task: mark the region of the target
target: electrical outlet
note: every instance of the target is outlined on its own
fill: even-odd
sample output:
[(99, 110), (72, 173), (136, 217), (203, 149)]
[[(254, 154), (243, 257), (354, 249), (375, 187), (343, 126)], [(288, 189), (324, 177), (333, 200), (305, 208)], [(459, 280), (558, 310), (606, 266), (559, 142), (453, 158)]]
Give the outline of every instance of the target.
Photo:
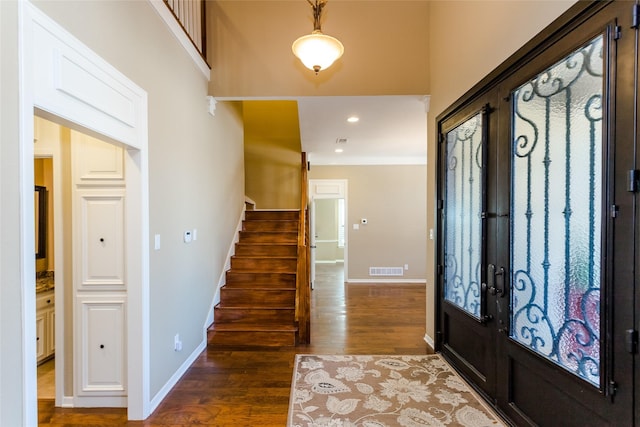
[(189, 231), (185, 231), (184, 234), (183, 239), (185, 243), (190, 243), (192, 240), (192, 231), (188, 230)]
[(182, 349), (182, 342), (180, 339), (179, 333), (174, 336), (174, 351), (181, 351)]
[(409, 270), (409, 264), (404, 264), (404, 268), (405, 272), (407, 270)]

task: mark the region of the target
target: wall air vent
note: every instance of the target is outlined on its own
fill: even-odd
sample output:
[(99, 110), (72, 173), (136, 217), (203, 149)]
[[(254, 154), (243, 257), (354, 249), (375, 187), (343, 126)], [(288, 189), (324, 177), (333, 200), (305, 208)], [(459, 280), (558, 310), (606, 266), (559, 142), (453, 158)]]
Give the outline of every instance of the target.
[(404, 271), (402, 267), (369, 267), (369, 276), (403, 276)]
[(344, 137), (340, 137), (336, 139), (336, 144), (346, 144), (348, 142), (348, 138)]

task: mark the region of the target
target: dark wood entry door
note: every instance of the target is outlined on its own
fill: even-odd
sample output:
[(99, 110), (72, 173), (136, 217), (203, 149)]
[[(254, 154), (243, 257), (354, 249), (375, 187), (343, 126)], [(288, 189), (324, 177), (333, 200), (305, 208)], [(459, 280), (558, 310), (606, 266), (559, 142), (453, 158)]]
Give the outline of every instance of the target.
[(581, 15), (529, 54), (524, 54), (509, 73), (496, 80), (439, 120), (439, 175), (438, 319), (437, 348), (491, 401), (517, 425), (568, 426), (634, 425), (634, 363), (637, 334), (634, 327), (635, 197), (635, 145), (634, 107), (637, 100), (635, 61), (637, 32), (633, 27), (632, 3), (613, 2), (580, 9)]

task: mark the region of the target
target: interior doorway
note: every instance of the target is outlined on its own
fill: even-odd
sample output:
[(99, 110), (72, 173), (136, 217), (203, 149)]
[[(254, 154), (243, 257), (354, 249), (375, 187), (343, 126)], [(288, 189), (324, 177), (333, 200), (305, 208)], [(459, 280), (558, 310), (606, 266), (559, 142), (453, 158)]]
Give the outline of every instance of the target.
[[(34, 164), (33, 129), (35, 110), (42, 116), (79, 131), (118, 145), (124, 149), (125, 186), (130, 197), (122, 212), (127, 224), (124, 246), (127, 255), (128, 267), (125, 273), (127, 303), (120, 306), (126, 322), (126, 377), (128, 393), (125, 401), (129, 419), (144, 419), (150, 412), (149, 380), (148, 283), (149, 279), (147, 109), (147, 97), (146, 93), (30, 3), (19, 1), (23, 42), (20, 46), (19, 55), (21, 61), (20, 124), (21, 192), (26, 195), (33, 190)], [(22, 305), (25, 346), (24, 358), (35, 358), (36, 337), (33, 317), (35, 313), (35, 292), (25, 291), (33, 288), (35, 273), (33, 257), (34, 250), (33, 199), (25, 197), (21, 207), (24, 220), (19, 233), (24, 262), (21, 263), (21, 287), (25, 290)], [(24, 404), (26, 424), (37, 425), (37, 372), (35, 364), (24, 368), (24, 395), (29, 397)], [(59, 406), (79, 406), (83, 404), (74, 394), (65, 394)], [(65, 81), (65, 90), (51, 84), (59, 80), (54, 75)], [(56, 330), (62, 330), (62, 318), (55, 316)], [(58, 333), (56, 347), (60, 347), (65, 337)], [(60, 61), (65, 61), (73, 68), (60, 68)], [(73, 78), (65, 74), (69, 70), (76, 72)], [(99, 401), (93, 400), (93, 406), (100, 406)], [(81, 99), (69, 94), (83, 94)], [(85, 65), (74, 68), (79, 62)]]
[(341, 179), (311, 179), (309, 183), (311, 252), (311, 284), (313, 289), (316, 273), (316, 264), (322, 263), (343, 264), (343, 273), (345, 280), (348, 276), (348, 231), (346, 226), (348, 215), (347, 180)]

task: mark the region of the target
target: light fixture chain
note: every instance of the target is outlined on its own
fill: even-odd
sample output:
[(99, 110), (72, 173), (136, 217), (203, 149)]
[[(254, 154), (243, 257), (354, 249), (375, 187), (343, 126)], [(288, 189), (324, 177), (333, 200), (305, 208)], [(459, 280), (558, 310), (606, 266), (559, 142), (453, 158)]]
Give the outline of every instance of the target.
[(307, 0), (311, 6), (313, 10), (314, 22), (314, 31), (321, 31), (321, 14), (323, 9), (325, 5), (328, 0), (315, 0), (315, 3), (310, 0)]

